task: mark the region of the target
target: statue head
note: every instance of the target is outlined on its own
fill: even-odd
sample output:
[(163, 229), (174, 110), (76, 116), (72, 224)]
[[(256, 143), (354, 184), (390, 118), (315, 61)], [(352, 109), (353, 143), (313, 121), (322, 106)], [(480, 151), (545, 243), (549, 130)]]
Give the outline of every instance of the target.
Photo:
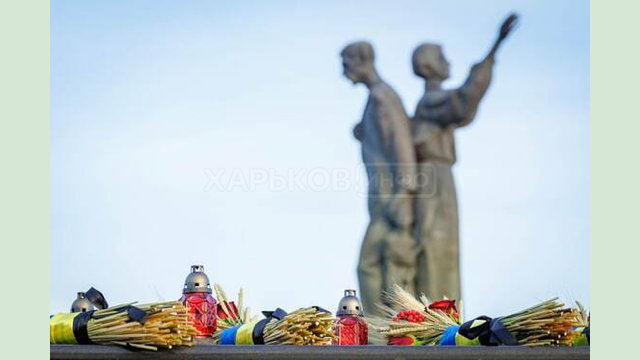
[(359, 83), (363, 82), (368, 78), (375, 74), (374, 61), (374, 53), (372, 45), (369, 43), (364, 41), (360, 41), (349, 44), (342, 50), (340, 54), (342, 58), (343, 70), (343, 75), (355, 83)]
[(442, 81), (450, 77), (449, 68), (449, 63), (444, 56), (441, 45), (429, 43), (423, 43), (415, 49), (412, 57), (412, 61), (414, 73), (419, 76), (426, 79), (436, 79)]

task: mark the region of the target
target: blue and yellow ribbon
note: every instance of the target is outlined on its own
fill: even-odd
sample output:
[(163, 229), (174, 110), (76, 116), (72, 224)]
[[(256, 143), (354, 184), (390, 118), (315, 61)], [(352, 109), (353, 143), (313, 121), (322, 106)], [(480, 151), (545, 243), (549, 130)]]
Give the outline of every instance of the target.
[(263, 312), (267, 318), (257, 321), (253, 321), (245, 324), (241, 324), (224, 330), (220, 333), (220, 345), (260, 345), (264, 344), (264, 329), (267, 323), (275, 319), (281, 319), (288, 314), (285, 311), (279, 308), (272, 312)]
[[(105, 315), (99, 316), (95, 316), (95, 310), (90, 311), (73, 313), (59, 313), (50, 317), (50, 344), (93, 344), (88, 333), (88, 324), (91, 319), (106, 317)], [(144, 324), (147, 318), (148, 314), (143, 310), (134, 306), (129, 305), (116, 310), (116, 313), (122, 312), (126, 312), (130, 320), (139, 322), (140, 324)]]

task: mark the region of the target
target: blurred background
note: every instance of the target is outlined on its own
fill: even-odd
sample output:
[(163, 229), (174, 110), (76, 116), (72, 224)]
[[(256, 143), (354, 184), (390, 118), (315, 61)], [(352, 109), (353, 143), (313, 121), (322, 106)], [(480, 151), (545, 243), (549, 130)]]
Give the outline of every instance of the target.
[(473, 124), (457, 132), (458, 162), (455, 169), (460, 209), (463, 300), (466, 316), (502, 315), (554, 296), (589, 303), (589, 1), (320, 1), (121, 1), (95, 2), (54, 0), (51, 5), (51, 312), (67, 311), (76, 293), (95, 285), (113, 303), (178, 299), (190, 264), (203, 264), (209, 277), (233, 295), (242, 286), (253, 311), (318, 305), (334, 311), (345, 288), (358, 288), (355, 269), (361, 241), (367, 223), (366, 186), (358, 143), (351, 136), (352, 127), (361, 117), (368, 91), (342, 78), (339, 51), (353, 40), (370, 40), (375, 47), (379, 74), (399, 92), (411, 116), (424, 85), (411, 71), (410, 56), (416, 45), (427, 40), (441, 43), (453, 69), (447, 88), (463, 82), (471, 65), (486, 54), (506, 13), (518, 11), (521, 23), (499, 52), (493, 82)]

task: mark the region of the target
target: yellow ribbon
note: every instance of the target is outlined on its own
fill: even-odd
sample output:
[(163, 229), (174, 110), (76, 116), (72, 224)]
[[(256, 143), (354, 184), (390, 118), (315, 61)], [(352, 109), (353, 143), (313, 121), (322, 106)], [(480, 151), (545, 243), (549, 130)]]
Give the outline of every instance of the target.
[(459, 334), (455, 334), (455, 340), (456, 346), (476, 346), (481, 345), (480, 342), (479, 338), (477, 337), (473, 339), (469, 339)]
[(253, 321), (243, 325), (238, 329), (236, 334), (235, 345), (254, 345), (253, 338), (253, 331), (258, 321)]
[(50, 318), (50, 344), (77, 344), (77, 342), (73, 332), (73, 319), (80, 313), (59, 313)]

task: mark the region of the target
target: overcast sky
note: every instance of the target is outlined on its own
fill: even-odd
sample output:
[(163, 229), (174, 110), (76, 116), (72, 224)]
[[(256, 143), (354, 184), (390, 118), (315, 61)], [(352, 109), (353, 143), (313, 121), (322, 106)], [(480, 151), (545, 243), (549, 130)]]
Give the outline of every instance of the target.
[(466, 316), (503, 315), (553, 296), (589, 304), (589, 1), (320, 1), (120, 1), (98, 2), (54, 0), (51, 6), (51, 312), (68, 311), (76, 293), (95, 285), (113, 303), (177, 299), (191, 264), (203, 264), (210, 278), (234, 294), (243, 285), (247, 302), (255, 312), (280, 306), (288, 310), (315, 304), (334, 310), (345, 288), (358, 288), (355, 269), (361, 240), (368, 220), (359, 145), (351, 136), (351, 128), (361, 117), (367, 90), (342, 78), (338, 53), (349, 41), (365, 39), (374, 43), (380, 75), (398, 91), (410, 115), (423, 91), (423, 84), (411, 71), (410, 54), (423, 41), (441, 42), (453, 68), (448, 88), (462, 83), (471, 65), (485, 55), (504, 16), (513, 9), (521, 14), (521, 23), (498, 55), (493, 82), (472, 125), (457, 132), (458, 160), (455, 170), (460, 206), (463, 296)]

